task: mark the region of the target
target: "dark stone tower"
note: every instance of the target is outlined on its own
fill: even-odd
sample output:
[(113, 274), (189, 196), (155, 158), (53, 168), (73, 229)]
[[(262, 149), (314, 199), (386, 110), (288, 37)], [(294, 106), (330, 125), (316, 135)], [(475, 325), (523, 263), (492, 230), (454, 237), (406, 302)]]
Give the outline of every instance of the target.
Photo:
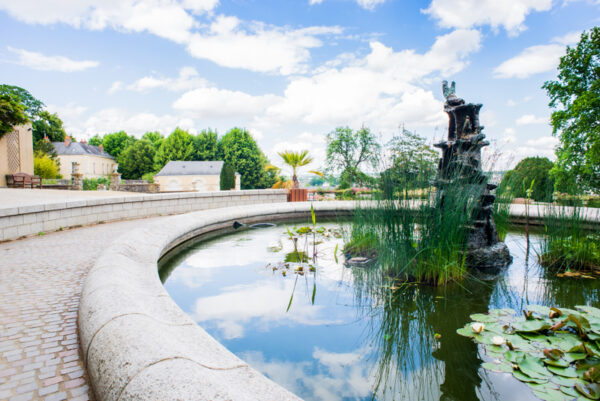
[(467, 265), (486, 271), (495, 271), (508, 265), (512, 260), (506, 245), (500, 241), (492, 215), (495, 196), (491, 192), (498, 186), (487, 183), (487, 176), (483, 173), (481, 165), (481, 148), (490, 145), (482, 132), (484, 127), (479, 124), (479, 114), (482, 104), (467, 103), (455, 95), (455, 81), (449, 88), (446, 80), (442, 84), (445, 99), (444, 110), (449, 117), (448, 140), (433, 145), (441, 149), (442, 153), (438, 168), (438, 188), (443, 191), (445, 185), (462, 185), (467, 190), (480, 188), (481, 195), (478, 203), (474, 211), (467, 247)]

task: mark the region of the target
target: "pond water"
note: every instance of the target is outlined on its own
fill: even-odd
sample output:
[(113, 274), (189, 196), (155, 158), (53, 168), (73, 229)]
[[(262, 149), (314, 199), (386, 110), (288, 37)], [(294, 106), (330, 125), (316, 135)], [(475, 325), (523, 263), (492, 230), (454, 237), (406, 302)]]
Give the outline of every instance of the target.
[[(599, 280), (557, 278), (541, 269), (537, 262), (538, 236), (531, 236), (529, 249), (524, 233), (510, 231), (505, 240), (514, 258), (512, 265), (495, 280), (468, 279), (462, 283), (438, 288), (408, 285), (391, 292), (373, 290), (373, 267), (344, 267), (339, 223), (317, 224), (326, 228), (325, 234), (317, 237), (317, 260), (306, 262), (303, 276), (294, 272), (295, 263), (283, 264), (298, 257), (287, 229), (294, 230), (302, 225), (289, 223), (269, 228), (249, 230), (182, 247), (159, 263), (159, 270), (167, 290), (176, 303), (210, 334), (256, 369), (305, 400), (536, 400), (528, 386), (505, 373), (493, 373), (482, 368), (480, 363), (491, 360), (473, 340), (457, 335), (456, 330), (470, 321), (469, 315), (495, 308), (510, 307), (518, 311), (530, 304), (570, 307), (577, 305), (600, 306)], [(295, 246), (299, 252), (313, 253), (312, 236), (300, 236)]]

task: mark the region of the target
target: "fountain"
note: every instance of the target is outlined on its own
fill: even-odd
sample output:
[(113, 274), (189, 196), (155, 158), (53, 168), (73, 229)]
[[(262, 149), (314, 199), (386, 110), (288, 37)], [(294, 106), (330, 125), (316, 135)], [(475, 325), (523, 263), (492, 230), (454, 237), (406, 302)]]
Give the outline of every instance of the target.
[(498, 186), (487, 182), (487, 176), (482, 172), (481, 149), (489, 144), (482, 132), (484, 127), (479, 124), (479, 114), (482, 104), (467, 103), (455, 95), (455, 81), (449, 87), (447, 81), (443, 81), (443, 92), (445, 99), (444, 110), (449, 117), (448, 140), (433, 145), (443, 151), (438, 167), (438, 178), (436, 184), (443, 197), (444, 191), (449, 185), (462, 185), (465, 191), (480, 191), (479, 201), (474, 210), (474, 214), (467, 245), (467, 265), (481, 270), (485, 272), (495, 272), (511, 263), (512, 259), (506, 245), (500, 241), (496, 227), (492, 216), (495, 197), (491, 192)]

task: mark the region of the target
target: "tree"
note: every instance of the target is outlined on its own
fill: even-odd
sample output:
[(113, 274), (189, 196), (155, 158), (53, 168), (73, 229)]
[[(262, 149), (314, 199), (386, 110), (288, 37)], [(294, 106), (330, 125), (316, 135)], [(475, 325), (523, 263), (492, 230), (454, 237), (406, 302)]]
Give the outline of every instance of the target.
[(58, 166), (54, 160), (50, 158), (47, 154), (41, 152), (37, 152), (34, 156), (34, 174), (39, 176), (40, 178), (53, 179), (57, 177), (58, 173)]
[(546, 81), (543, 86), (550, 98), (549, 106), (555, 110), (551, 116), (553, 135), (559, 135), (560, 143), (556, 150), (557, 161), (552, 171), (553, 176), (557, 179), (557, 185), (566, 188), (571, 184), (578, 190), (600, 190), (600, 27), (594, 27), (588, 32), (583, 32), (577, 47), (567, 47), (566, 54), (560, 59), (557, 81)]
[(29, 120), (35, 120), (45, 105), (45, 104), (34, 97), (26, 90), (20, 87), (3, 84), (0, 87), (0, 96), (7, 95), (16, 101), (24, 106), (24, 112)]
[(391, 183), (403, 183), (402, 188), (425, 188), (430, 187), (437, 173), (437, 164), (439, 157), (439, 153), (426, 143), (425, 139), (417, 134), (403, 128), (401, 132), (393, 137), (387, 145), (391, 153), (391, 160), (392, 166), (387, 171), (385, 177), (391, 180)]
[(66, 133), (63, 127), (63, 122), (56, 114), (52, 114), (45, 110), (39, 112), (38, 118), (32, 122), (33, 132), (33, 139), (34, 143), (45, 138), (46, 135), (51, 142), (61, 142), (65, 140)]
[(159, 148), (165, 138), (164, 137), (160, 132), (156, 131), (152, 132), (147, 132), (143, 135), (141, 139), (145, 139), (149, 140), (155, 149), (156, 151)]
[(532, 187), (532, 192), (530, 196), (533, 200), (541, 202), (551, 202), (554, 188), (554, 180), (550, 174), (553, 164), (548, 158), (542, 157), (529, 157), (520, 161), (513, 170), (508, 171), (504, 176), (498, 188), (498, 194), (506, 193), (513, 197), (525, 198), (530, 187)]
[(155, 171), (159, 171), (170, 161), (186, 161), (194, 159), (193, 137), (188, 132), (177, 127), (161, 144), (154, 157), (154, 167)]
[(283, 152), (278, 152), (278, 154), (283, 160), (283, 162), (292, 168), (292, 176), (293, 188), (299, 188), (299, 182), (297, 176), (297, 172), (298, 168), (309, 164), (313, 161), (312, 157), (308, 156), (308, 150), (299, 151), (297, 152), (287, 150)]
[(194, 142), (193, 142), (195, 153), (194, 160), (205, 161), (218, 160), (218, 134), (210, 129), (204, 130), (194, 137)]
[(121, 154), (127, 147), (135, 142), (136, 138), (128, 135), (125, 131), (121, 131), (113, 133), (107, 134), (103, 136), (101, 144), (103, 145), (105, 151), (116, 159), (118, 160)]
[(140, 179), (143, 175), (154, 171), (154, 159), (156, 151), (154, 147), (150, 141), (146, 139), (142, 139), (130, 144), (121, 154), (118, 159), (119, 169), (124, 179)]
[(6, 94), (2, 94), (0, 97), (0, 138), (2, 138), (6, 133), (11, 132), (14, 126), (26, 123), (28, 119), (25, 113), (25, 107), (17, 100), (10, 95)]
[(102, 145), (102, 141), (103, 141), (99, 134), (95, 134), (94, 136), (89, 139), (88, 144), (94, 146), (98, 146)]
[(232, 167), (225, 163), (222, 168), (220, 176), (220, 190), (230, 190), (235, 188), (235, 172)]
[(219, 147), (219, 153), (225, 162), (241, 175), (241, 185), (243, 189), (250, 189), (270, 187), (274, 182), (267, 174), (264, 168), (268, 161), (261, 151), (253, 138), (247, 130), (236, 127), (227, 132), (218, 143)]
[(377, 163), (380, 146), (377, 142), (375, 137), (368, 128), (364, 127), (356, 131), (352, 131), (349, 127), (338, 127), (327, 135), (327, 166), (329, 171), (335, 173), (340, 173), (342, 183), (339, 185), (347, 187), (359, 181), (362, 173), (361, 168), (364, 164), (369, 164), (374, 167)]

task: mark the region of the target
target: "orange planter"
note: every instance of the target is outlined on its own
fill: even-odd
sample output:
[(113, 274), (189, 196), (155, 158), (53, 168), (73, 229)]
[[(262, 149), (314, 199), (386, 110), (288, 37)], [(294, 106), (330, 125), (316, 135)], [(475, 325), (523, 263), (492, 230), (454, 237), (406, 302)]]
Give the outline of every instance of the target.
[(290, 189), (288, 193), (288, 202), (303, 202), (307, 201), (307, 189)]

